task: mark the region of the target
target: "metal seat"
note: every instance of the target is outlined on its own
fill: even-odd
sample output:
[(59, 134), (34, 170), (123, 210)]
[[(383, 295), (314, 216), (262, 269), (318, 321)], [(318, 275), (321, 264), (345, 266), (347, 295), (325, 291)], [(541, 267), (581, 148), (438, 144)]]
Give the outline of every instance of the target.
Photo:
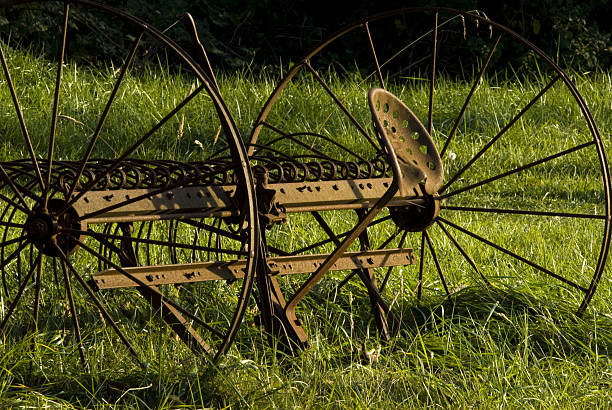
[(371, 88), (368, 94), (368, 99), (378, 137), (382, 144), (391, 152), (395, 154), (401, 175), (397, 176), (399, 180), (399, 189), (402, 196), (418, 194), (417, 186), (422, 183), (427, 194), (434, 194), (442, 184), (444, 175), (441, 159), (432, 138), (417, 117), (404, 103), (391, 93), (383, 89), (377, 88)]

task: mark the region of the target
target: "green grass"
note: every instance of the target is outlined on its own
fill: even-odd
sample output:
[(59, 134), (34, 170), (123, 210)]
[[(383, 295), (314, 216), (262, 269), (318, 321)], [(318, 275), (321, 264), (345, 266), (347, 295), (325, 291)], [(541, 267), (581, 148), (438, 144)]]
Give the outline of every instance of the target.
[[(329, 274), (298, 309), (312, 347), (293, 356), (269, 345), (266, 336), (252, 324), (257, 311), (251, 306), (233, 347), (216, 365), (194, 355), (130, 292), (102, 293), (103, 298), (140, 353), (144, 367), (134, 361), (80, 290), (77, 301), (87, 354), (87, 369), (83, 369), (76, 351), (67, 302), (51, 279), (52, 264), (45, 265), (49, 282), (44, 295), (41, 323), (37, 333), (27, 333), (28, 309), (6, 331), (0, 351), (0, 407), (22, 407), (243, 408), (403, 408), (442, 407), (609, 408), (612, 404), (612, 280), (607, 269), (589, 309), (580, 319), (573, 314), (579, 300), (575, 293), (550, 281), (457, 233), (467, 248), (472, 249), (484, 272), (496, 278), (497, 288), (482, 287), (447, 239), (442, 234), (433, 237), (454, 293), (446, 298), (429, 255), (422, 302), (417, 304), (415, 290), (417, 266), (406, 266), (392, 276), (386, 295), (401, 326), (389, 344), (379, 341), (363, 285), (355, 280), (337, 293), (336, 287), (346, 273)], [(557, 268), (576, 281), (593, 269), (592, 260), (577, 263), (601, 233), (601, 223), (567, 222), (542, 218), (526, 227), (520, 218), (466, 214), (452, 220)], [(93, 157), (111, 157), (125, 148), (189, 92), (194, 82), (150, 69), (128, 79), (128, 86), (111, 115)], [(586, 138), (578, 111), (562, 87), (557, 87), (517, 125), (522, 132), (510, 133), (502, 148), (476, 167), (463, 184), (478, 180), (503, 164), (520, 164), (523, 159), (562, 149), (567, 138)], [(600, 181), (589, 166), (593, 156), (577, 154), (561, 162), (489, 186), (488, 204), (524, 204), (539, 207), (543, 198), (556, 198), (574, 212), (592, 212), (603, 200), (592, 194)], [(109, 70), (94, 71), (69, 65), (65, 69), (67, 82), (56, 158), (68, 160), (80, 157), (83, 136), (91, 134), (108, 91), (114, 82)], [(543, 85), (536, 79), (513, 83), (488, 79), (496, 87), (480, 89), (466, 118), (468, 133), (451, 148), (458, 158), (446, 170), (452, 174), (473, 152), (473, 147), (509, 120), (517, 110), (517, 96), (533, 96)], [(172, 119), (136, 156), (195, 162), (224, 143), (210, 141), (218, 125), (205, 96), (188, 107), (183, 116)], [(350, 146), (367, 150), (342, 119), (328, 116), (322, 93), (305, 80), (289, 90), (289, 96), (277, 106), (292, 109), (273, 113), (289, 130), (320, 125)], [(28, 85), (53, 82), (54, 66), (42, 60), (20, 55), (24, 69), (13, 72), (36, 148), (45, 153), (53, 90)], [(265, 74), (241, 73), (220, 75), (221, 91), (244, 139), (276, 82)], [(608, 73), (593, 73), (575, 77), (608, 146), (612, 127), (612, 80)], [(269, 232), (269, 242), (294, 250), (325, 236), (308, 215), (292, 215), (288, 224)], [(0, 130), (4, 143), (0, 155), (4, 161), (27, 156), (6, 87), (0, 82)], [(440, 141), (470, 85), (441, 78), (438, 86), (446, 101), (437, 112), (435, 140)], [(366, 122), (370, 116), (357, 83), (331, 78), (330, 82)], [(394, 90), (422, 119), (427, 113), (427, 86), (417, 84), (412, 88)], [(229, 311), (237, 290), (224, 284), (211, 284), (205, 297), (216, 298), (221, 317)], [(332, 212), (325, 215), (335, 231), (347, 230), (354, 221), (354, 213)], [(382, 243), (395, 228), (389, 223), (371, 231), (373, 245)], [(99, 269), (79, 251), (76, 257), (85, 277)], [(167, 249), (156, 249), (153, 263), (170, 263)], [(282, 285), (285, 290), (298, 288), (300, 280), (288, 280)], [(158, 225), (152, 236), (164, 239), (166, 225)], [(409, 245), (418, 250), (419, 236), (411, 236)]]

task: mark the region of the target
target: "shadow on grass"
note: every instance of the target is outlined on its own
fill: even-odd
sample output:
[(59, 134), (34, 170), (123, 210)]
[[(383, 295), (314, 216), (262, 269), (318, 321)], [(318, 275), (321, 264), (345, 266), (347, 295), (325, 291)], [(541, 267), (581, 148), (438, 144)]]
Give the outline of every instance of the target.
[[(580, 318), (562, 301), (544, 301), (521, 292), (476, 286), (463, 289), (446, 298), (429, 298), (418, 305), (407, 299), (393, 306), (393, 311), (398, 320), (395, 335), (387, 345), (375, 338), (376, 332), (369, 310), (369, 299), (359, 293), (344, 292), (330, 296), (330, 292), (315, 293), (304, 303), (300, 315), (309, 322), (310, 336), (315, 345), (308, 351), (292, 356), (281, 354), (274, 360), (274, 349), (266, 345), (266, 338), (259, 329), (250, 327), (240, 332), (234, 351), (217, 367), (201, 358), (190, 359), (190, 365), (163, 366), (155, 363), (149, 370), (127, 365), (110, 365), (102, 366), (103, 370), (92, 372), (82, 369), (76, 351), (63, 363), (43, 363), (48, 356), (33, 357), (27, 350), (30, 342), (27, 338), (9, 348), (4, 344), (0, 380), (0, 407), (61, 404), (78, 408), (114, 404), (143, 408), (173, 408), (181, 406), (220, 407), (244, 404), (254, 399), (241, 393), (241, 381), (260, 373), (275, 372), (286, 379), (299, 372), (299, 366), (345, 369), (355, 361), (368, 365), (361, 352), (357, 355), (353, 347), (380, 344), (383, 348), (378, 366), (391, 366), (394, 361), (411, 368), (418, 360), (430, 360), (434, 369), (453, 368), (472, 369), (485, 368), (498, 356), (512, 357), (519, 352), (538, 358), (559, 358), (579, 363), (593, 357), (612, 354), (612, 317), (587, 312)], [(322, 363), (316, 364), (316, 356), (331, 356)]]
[(446, 337), (450, 331), (455, 334), (460, 333), (463, 342), (472, 342), (474, 350), (479, 350), (484, 345), (496, 344), (504, 349), (511, 349), (528, 343), (530, 351), (537, 357), (587, 355), (612, 355), (612, 319), (609, 315), (593, 314), (588, 310), (580, 317), (576, 315), (576, 310), (562, 301), (543, 300), (527, 294), (507, 289), (489, 288), (474, 286), (465, 288), (440, 301), (433, 300), (419, 305), (402, 305), (397, 308), (395, 314), (400, 318), (397, 329), (397, 336), (410, 340), (429, 334)]

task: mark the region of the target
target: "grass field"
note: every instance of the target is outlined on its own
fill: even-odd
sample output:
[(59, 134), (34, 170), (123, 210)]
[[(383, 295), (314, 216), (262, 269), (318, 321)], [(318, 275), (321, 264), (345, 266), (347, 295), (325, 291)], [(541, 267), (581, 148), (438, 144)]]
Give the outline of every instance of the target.
[[(0, 407), (95, 408), (118, 406), (137, 408), (405, 408), (442, 407), (610, 408), (612, 404), (612, 279), (607, 268), (589, 308), (581, 318), (573, 314), (581, 299), (566, 288), (463, 237), (470, 248), (475, 250), (483, 271), (497, 280), (498, 286), (491, 288), (479, 284), (445, 237), (432, 236), (444, 265), (450, 268), (452, 295), (447, 298), (429, 261), (423, 300), (418, 304), (414, 293), (416, 265), (400, 269), (389, 282), (388, 295), (401, 326), (389, 344), (378, 339), (363, 286), (355, 281), (338, 292), (334, 289), (347, 273), (329, 274), (298, 311), (308, 332), (311, 348), (292, 357), (269, 345), (266, 336), (252, 323), (256, 312), (252, 304), (232, 349), (217, 363), (193, 355), (150, 311), (127, 294), (103, 296), (141, 355), (144, 365), (136, 364), (81, 291), (76, 293), (87, 355), (87, 369), (82, 368), (70, 324), (68, 304), (51, 282), (42, 305), (42, 319), (37, 333), (28, 332), (25, 324), (11, 323), (0, 348)], [(592, 261), (585, 257), (601, 235), (602, 225), (599, 221), (563, 221), (540, 218), (526, 225), (523, 219), (470, 214), (454, 219), (497, 241), (554, 266), (573, 279), (592, 272)], [(525, 204), (538, 209), (544, 198), (553, 198), (569, 212), (601, 212), (600, 178), (592, 156), (579, 153), (560, 162), (489, 186), (490, 192), (504, 192), (480, 205)], [(583, 120), (562, 86), (554, 89), (517, 126), (521, 132), (511, 133), (504, 146), (473, 171), (472, 180), (480, 180), (502, 164), (519, 164), (523, 157), (561, 150), (565, 140), (584, 137)], [(92, 157), (113, 157), (190, 92), (192, 82), (153, 71), (129, 78), (125, 93), (108, 120), (103, 140)], [(105, 96), (114, 79), (112, 70), (83, 70), (68, 64), (56, 158), (75, 159), (83, 149), (81, 137), (92, 133)], [(540, 80), (502, 81), (487, 79), (489, 87), (482, 86), (465, 121), (479, 133), (470, 134), (451, 148), (458, 161), (447, 166), (450, 175), (484, 138), (497, 130), (516, 112), (516, 101), (536, 93), (544, 85)], [(216, 130), (215, 114), (202, 96), (203, 103), (189, 106), (182, 115), (171, 120), (137, 156), (195, 161), (223, 143), (210, 141)], [(45, 152), (48, 128), (52, 90), (38, 85), (54, 81), (54, 65), (20, 54), (13, 64), (25, 68), (13, 72), (36, 148)], [(251, 127), (275, 82), (270, 75), (246, 72), (219, 76), (221, 91), (244, 139), (250, 134)], [(304, 127), (312, 120), (359, 150), (362, 142), (351, 134), (341, 122), (327, 121), (317, 93), (304, 81), (290, 89), (288, 99), (278, 104), (294, 107), (288, 127)], [(605, 146), (609, 147), (612, 122), (612, 79), (609, 73), (587, 73), (573, 76), (600, 129)], [(0, 81), (0, 129), (3, 161), (27, 157), (7, 88)], [(307, 215), (293, 215), (286, 226), (269, 232), (269, 242), (294, 250), (324, 236)], [(438, 142), (470, 85), (442, 78), (437, 85), (441, 96), (434, 137)], [(427, 113), (427, 87), (417, 86), (393, 90), (422, 118)], [(346, 95), (349, 107), (360, 107), (365, 101), (356, 84), (331, 77), (330, 83)], [(329, 212), (328, 221), (337, 232), (350, 228), (354, 214)], [(389, 223), (371, 230), (373, 244), (382, 243), (395, 228)], [(86, 276), (98, 270), (80, 251), (75, 255)], [(231, 299), (227, 287), (218, 285), (216, 297)], [(168, 263), (169, 256), (162, 251), (153, 256), (158, 263)], [(300, 281), (285, 282), (284, 289), (296, 289)], [(418, 236), (413, 236), (409, 245), (418, 250)], [(8, 297), (2, 293), (2, 311), (8, 307)], [(469, 194), (454, 204), (470, 203)], [(359, 111), (365, 120), (369, 114), (365, 106)], [(269, 117), (283, 120), (282, 112)], [(165, 238), (161, 230), (152, 236)]]

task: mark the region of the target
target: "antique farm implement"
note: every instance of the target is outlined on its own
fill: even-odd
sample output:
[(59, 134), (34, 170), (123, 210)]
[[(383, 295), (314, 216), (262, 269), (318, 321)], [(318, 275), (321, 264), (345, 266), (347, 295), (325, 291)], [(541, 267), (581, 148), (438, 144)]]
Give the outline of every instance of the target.
[[(242, 138), (221, 95), (208, 59), (188, 17), (189, 53), (160, 31), (126, 13), (86, 0), (59, 2), (1, 1), (5, 35), (0, 40), (0, 91), (2, 151), (0, 205), (1, 332), (18, 335), (20, 326), (40, 328), (65, 312), (83, 361), (87, 343), (82, 324), (103, 321), (135, 356), (141, 329), (121, 319), (148, 303), (191, 349), (218, 357), (229, 348), (247, 311), (268, 334), (278, 336), (288, 348), (308, 346), (308, 337), (298, 307), (320, 282), (341, 292), (347, 284), (366, 293), (380, 337), (388, 340), (402, 320), (394, 311), (401, 301), (451, 293), (475, 281), (485, 286), (527, 289), (539, 296), (565, 300), (581, 314), (590, 302), (603, 271), (610, 241), (610, 177), (599, 133), (584, 101), (565, 72), (524, 38), (481, 15), (440, 8), (407, 9), (378, 14), (338, 31), (297, 62), (274, 90), (256, 118), (249, 138)], [(53, 52), (57, 60), (39, 60), (40, 67), (23, 67), (24, 48), (10, 37), (12, 21), (57, 22), (28, 50)], [(80, 58), (83, 37), (103, 38), (111, 51), (92, 60), (109, 74), (99, 78)], [(525, 52), (525, 66), (505, 66), (505, 53)], [(469, 59), (457, 51), (469, 41), (480, 43), (482, 51)], [(124, 29), (124, 37), (104, 38), (104, 21)], [(78, 88), (83, 77), (97, 84), (90, 89)], [(562, 102), (553, 109), (545, 105), (547, 99)], [(59, 297), (65, 309), (49, 303)]]

